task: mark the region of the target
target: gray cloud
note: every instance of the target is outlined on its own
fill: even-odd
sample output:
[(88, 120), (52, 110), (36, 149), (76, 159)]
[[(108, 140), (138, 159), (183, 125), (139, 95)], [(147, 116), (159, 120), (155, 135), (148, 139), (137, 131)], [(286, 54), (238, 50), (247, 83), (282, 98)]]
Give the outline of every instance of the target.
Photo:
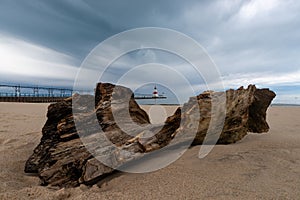
[[(66, 74), (66, 80), (71, 84), (74, 71), (78, 67), (85, 57), (98, 43), (115, 34), (133, 28), (148, 26), (155, 26), (173, 29), (184, 33), (193, 38), (203, 46), (217, 65), (228, 87), (234, 87), (247, 82), (242, 80), (250, 80), (258, 84), (279, 88), (281, 93), (285, 93), (282, 87), (293, 85), (295, 92), (299, 93), (300, 84), (292, 74), (298, 74), (300, 69), (299, 45), (300, 37), (300, 2), (293, 0), (282, 1), (276, 0), (247, 0), (199, 1), (195, 0), (185, 1), (178, 0), (152, 1), (131, 0), (127, 1), (65, 0), (54, 0), (48, 1), (44, 0), (26, 1), (3, 0), (0, 4), (0, 37), (14, 38), (44, 49), (51, 49), (61, 55), (70, 57), (71, 59), (56, 61), (54, 52), (50, 53), (53, 57), (47, 57), (47, 66), (56, 63), (54, 69), (59, 71)], [(2, 77), (14, 76), (14, 73), (0, 62)], [(159, 61), (173, 65), (177, 64), (166, 55), (163, 59), (157, 55)], [(46, 58), (40, 55), (29, 55), (39, 61)], [(111, 72), (117, 76), (121, 71), (116, 70)], [(38, 76), (31, 75), (34, 79), (38, 80)], [(277, 85), (275, 77), (280, 77)], [(12, 42), (18, 48), (18, 42)], [(40, 80), (47, 80), (42, 75)], [(60, 64), (65, 66), (58, 70)], [(132, 60), (128, 59), (127, 67)], [(29, 76), (24, 75), (22, 80)], [(191, 80), (196, 84), (197, 80)], [(67, 76), (70, 72), (72, 76)]]

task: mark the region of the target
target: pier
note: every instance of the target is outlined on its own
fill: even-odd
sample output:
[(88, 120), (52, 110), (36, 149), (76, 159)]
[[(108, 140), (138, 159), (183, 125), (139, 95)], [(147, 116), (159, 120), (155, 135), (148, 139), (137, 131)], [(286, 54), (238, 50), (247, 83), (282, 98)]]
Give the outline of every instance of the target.
[[(95, 91), (79, 90), (74, 91), (72, 88), (48, 87), (42, 86), (33, 86), (6, 84), (0, 84), (0, 102), (12, 102), (43, 103), (58, 102), (64, 100), (64, 99), (72, 96), (72, 94), (77, 92), (81, 94), (84, 93), (93, 95)], [(166, 99), (167, 97), (158, 93), (155, 86), (153, 94), (145, 94), (135, 93), (134, 98), (138, 100), (155, 99), (155, 104), (157, 99)]]
[[(73, 92), (74, 92), (73, 89), (69, 88), (50, 87), (34, 86), (17, 85), (9, 84), (0, 84), (0, 102), (18, 102), (39, 103), (45, 103), (62, 101), (64, 99), (72, 96)], [(76, 92), (83, 92), (81, 91), (74, 91)]]
[(68, 97), (6, 97), (0, 96), (0, 102), (15, 102), (32, 103), (43, 103), (58, 102)]
[(133, 97), (136, 99), (165, 99), (168, 97), (164, 96), (156, 96), (142, 95), (138, 95)]

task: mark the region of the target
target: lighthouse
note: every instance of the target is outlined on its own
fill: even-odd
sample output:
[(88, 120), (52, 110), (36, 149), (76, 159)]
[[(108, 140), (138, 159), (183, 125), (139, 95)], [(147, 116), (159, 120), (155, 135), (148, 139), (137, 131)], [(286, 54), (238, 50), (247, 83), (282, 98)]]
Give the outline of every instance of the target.
[(157, 99), (165, 99), (168, 97), (164, 96), (164, 92), (161, 93), (163, 94), (159, 94), (155, 83), (154, 89), (153, 87), (153, 91), (152, 93), (144, 94), (139, 93), (135, 93), (134, 98), (137, 99), (155, 99), (155, 103)]
[(157, 87), (156, 89), (156, 85), (155, 84), (154, 90), (152, 96), (154, 98), (158, 98), (159, 97)]

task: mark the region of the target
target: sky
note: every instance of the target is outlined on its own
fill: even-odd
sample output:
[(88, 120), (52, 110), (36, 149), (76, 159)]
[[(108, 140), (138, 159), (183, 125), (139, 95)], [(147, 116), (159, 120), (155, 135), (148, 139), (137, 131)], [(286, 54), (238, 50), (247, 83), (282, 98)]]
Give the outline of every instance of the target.
[[(130, 0), (123, 1), (85, 0), (0, 0), (0, 83), (11, 83), (50, 86), (72, 87), (82, 64), (93, 49), (100, 43), (116, 34), (135, 28), (152, 27), (166, 28), (180, 32), (193, 39), (200, 44), (218, 69), (225, 89), (230, 88), (237, 88), (242, 85), (255, 84), (259, 87), (269, 88), (278, 93), (274, 103), (300, 103), (300, 2), (296, 0), (224, 0), (220, 1), (206, 0), (201, 1), (195, 0), (166, 0), (162, 1)], [(181, 58), (171, 53), (155, 49), (146, 49), (131, 52), (121, 57), (112, 63), (110, 68), (105, 71), (106, 75), (103, 80), (116, 82), (127, 72), (135, 66), (151, 63), (160, 63), (152, 68), (148, 66), (137, 69), (134, 75), (136, 79), (135, 84), (138, 85), (144, 74), (151, 73), (149, 69), (156, 70), (152, 73), (156, 78), (152, 83), (167, 79), (173, 82), (171, 89), (164, 92), (172, 92), (181, 96), (191, 95), (177, 79), (182, 75), (194, 86), (199, 86), (196, 92), (202, 92), (205, 78), (198, 77), (193, 73), (191, 65)], [(177, 70), (177, 74), (162, 73), (166, 69), (169, 65), (172, 69)], [(144, 84), (145, 92), (150, 88), (149, 84)], [(134, 84), (128, 81), (128, 87), (135, 88)], [(165, 42), (169, 42), (172, 38), (166, 38)], [(177, 43), (178, 49), (183, 44)], [(107, 50), (108, 54), (115, 49)]]

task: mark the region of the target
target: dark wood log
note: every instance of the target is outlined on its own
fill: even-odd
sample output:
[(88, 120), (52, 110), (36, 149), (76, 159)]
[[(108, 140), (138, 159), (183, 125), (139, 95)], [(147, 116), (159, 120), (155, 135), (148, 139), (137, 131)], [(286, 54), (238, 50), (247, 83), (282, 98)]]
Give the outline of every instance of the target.
[[(242, 139), (249, 132), (267, 132), (269, 128), (266, 119), (266, 111), (276, 93), (266, 89), (257, 89), (254, 85), (250, 85), (247, 89), (229, 90), (225, 93), (208, 91), (201, 94), (196, 97), (191, 97), (189, 101), (180, 108), (161, 125), (151, 125), (147, 114), (135, 101), (131, 89), (107, 83), (99, 83), (96, 88), (95, 97), (90, 95), (77, 95), (49, 106), (47, 116), (48, 118), (43, 128), (41, 141), (25, 164), (25, 173), (38, 173), (42, 184), (63, 187), (73, 187), (82, 184), (93, 184), (110, 174), (117, 168), (127, 163), (140, 158), (147, 152), (151, 152), (166, 146), (188, 142), (195, 145), (204, 143), (208, 131), (221, 130), (216, 142), (220, 144), (230, 144)], [(223, 119), (222, 123), (216, 123), (216, 127), (210, 127), (213, 118)], [(213, 143), (213, 139), (208, 137), (208, 141)]]

